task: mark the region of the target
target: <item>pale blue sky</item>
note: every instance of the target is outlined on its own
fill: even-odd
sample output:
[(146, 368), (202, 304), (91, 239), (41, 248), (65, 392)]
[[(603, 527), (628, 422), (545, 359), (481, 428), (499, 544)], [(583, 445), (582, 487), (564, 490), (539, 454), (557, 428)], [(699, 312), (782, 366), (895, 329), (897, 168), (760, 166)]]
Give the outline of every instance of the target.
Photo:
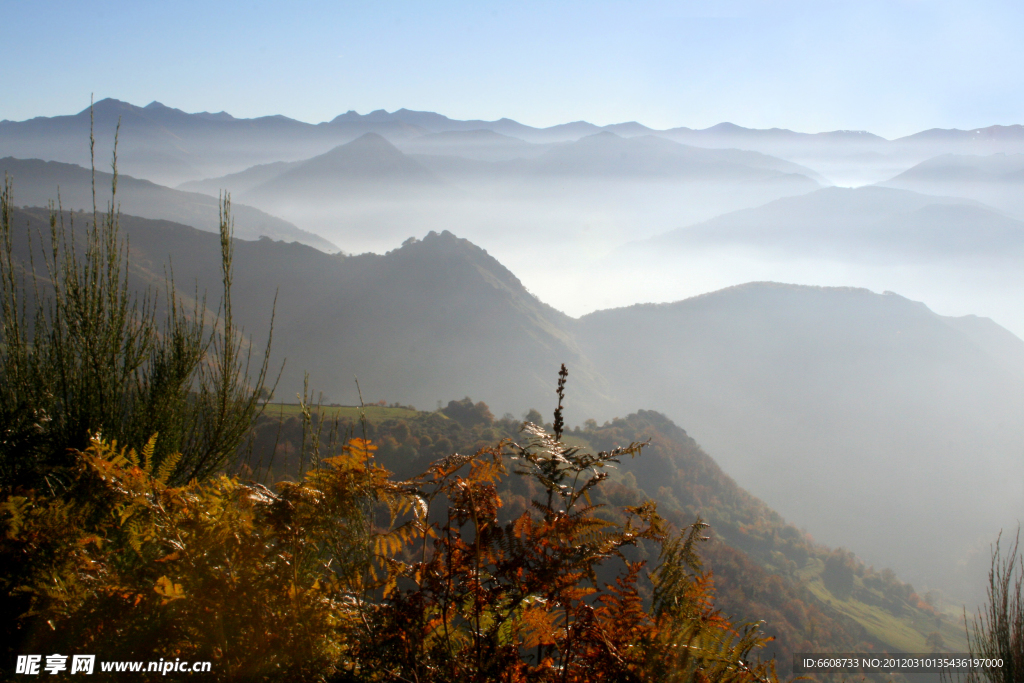
[(406, 108), (437, 111), (456, 118), (512, 118), (537, 127), (582, 119), (602, 124), (634, 119), (653, 127), (706, 127), (725, 120), (749, 127), (783, 127), (805, 131), (867, 129), (890, 138), (933, 127), (969, 128), (1024, 122), (1024, 3), (1000, 0), (946, 1), (914, 0), (740, 0), (656, 2), (449, 2), (191, 1), (160, 2), (0, 0), (0, 117), (14, 120), (76, 112), (88, 105), (90, 93), (143, 105), (155, 99), (187, 111), (222, 110), (244, 117), (278, 113), (315, 123), (347, 111)]

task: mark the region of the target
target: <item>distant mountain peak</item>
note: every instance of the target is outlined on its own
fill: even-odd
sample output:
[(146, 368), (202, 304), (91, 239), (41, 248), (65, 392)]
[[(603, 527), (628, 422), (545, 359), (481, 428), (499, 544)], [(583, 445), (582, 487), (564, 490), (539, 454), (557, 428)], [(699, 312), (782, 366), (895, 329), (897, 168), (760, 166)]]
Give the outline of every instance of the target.
[(298, 194), (302, 196), (320, 196), (325, 192), (357, 191), (364, 194), (372, 183), (386, 183), (389, 196), (399, 187), (405, 187), (407, 191), (417, 191), (425, 187), (436, 188), (443, 185), (442, 181), (419, 163), (403, 153), (378, 133), (368, 132), (348, 143), (339, 145), (324, 153), (301, 162), (244, 193), (242, 197), (252, 197), (256, 200)]
[(122, 101), (114, 98), (105, 98), (95, 102), (90, 106), (80, 111), (78, 115), (88, 115), (91, 109), (95, 112), (134, 110), (139, 110), (140, 108), (127, 102)]
[(353, 152), (364, 152), (368, 151), (381, 152), (398, 156), (404, 156), (399, 149), (382, 136), (373, 132), (367, 132), (348, 142), (336, 146), (324, 153), (300, 163), (307, 163), (319, 159), (347, 155)]
[(335, 117), (335, 118), (331, 120), (331, 123), (352, 121), (357, 121), (362, 118), (360, 114), (354, 110), (348, 110), (348, 111)]
[(339, 147), (347, 147), (352, 149), (363, 148), (388, 149), (400, 154), (401, 152), (391, 143), (385, 138), (379, 134), (374, 132), (367, 132), (348, 143)]
[(744, 132), (751, 129), (746, 128), (730, 122), (722, 122), (706, 129), (706, 131), (719, 132)]
[(521, 297), (527, 297), (546, 310), (555, 311), (547, 305), (540, 302), (526, 288), (515, 274), (481, 247), (467, 239), (459, 237), (448, 230), (444, 230), (439, 233), (435, 231), (428, 232), (421, 240), (410, 238), (397, 249), (387, 252), (392, 256), (409, 256), (421, 259), (425, 256), (435, 259), (440, 258), (456, 258), (472, 264), (480, 273), (509, 292)]
[(639, 135), (653, 133), (654, 130), (646, 126), (635, 121), (630, 121), (607, 125), (603, 127), (606, 131), (631, 133), (634, 135)]

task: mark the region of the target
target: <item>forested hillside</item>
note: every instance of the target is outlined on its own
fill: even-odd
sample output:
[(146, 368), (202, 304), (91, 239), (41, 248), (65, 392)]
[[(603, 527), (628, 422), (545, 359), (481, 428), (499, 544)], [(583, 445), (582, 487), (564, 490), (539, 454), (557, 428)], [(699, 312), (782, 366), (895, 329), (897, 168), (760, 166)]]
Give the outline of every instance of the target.
[[(679, 427), (658, 412), (642, 411), (598, 425), (591, 421), (566, 433), (566, 443), (599, 451), (650, 439), (641, 456), (623, 460), (611, 474), (610, 483), (594, 494), (593, 502), (614, 509), (651, 499), (657, 502), (659, 512), (679, 528), (699, 517), (710, 523), (710, 540), (699, 552), (714, 580), (717, 606), (734, 621), (763, 621), (762, 631), (775, 639), (765, 650), (776, 657), (779, 673), (789, 676), (795, 652), (884, 651), (928, 652), (935, 646), (953, 651), (966, 648), (957, 614), (934, 596), (923, 597), (889, 570), (869, 568), (847, 551), (831, 549), (814, 541), (740, 486)], [(413, 476), (450, 450), (469, 453), (502, 438), (521, 442), (520, 421), (509, 417), (495, 420), (486, 405), (466, 398), (431, 413), (405, 407), (323, 408), (324, 423), (306, 427), (307, 435), (319, 426), (323, 434), (366, 435), (378, 445), (377, 458), (400, 476)], [(296, 406), (268, 405), (257, 429), (257, 443), (245, 469), (268, 481), (294, 475), (313, 464), (300, 461), (304, 425)], [(511, 480), (502, 514), (514, 519), (524, 509), (530, 494)], [(536, 412), (527, 419), (543, 420)], [(365, 413), (365, 425), (358, 420)]]

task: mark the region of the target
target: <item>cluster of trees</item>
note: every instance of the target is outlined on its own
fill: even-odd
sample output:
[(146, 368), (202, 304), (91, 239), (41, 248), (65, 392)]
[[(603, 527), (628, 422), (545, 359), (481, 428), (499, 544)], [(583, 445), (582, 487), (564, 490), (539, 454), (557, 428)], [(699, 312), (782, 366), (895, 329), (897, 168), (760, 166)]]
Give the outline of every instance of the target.
[[(5, 654), (87, 652), (103, 660), (208, 660), (223, 680), (482, 681), (774, 680), (773, 663), (751, 656), (766, 641), (755, 624), (734, 626), (713, 607), (713, 585), (694, 550), (706, 525), (698, 519), (676, 531), (648, 500), (631, 500), (613, 508), (593, 499), (610, 485), (606, 468), (641, 451), (641, 442), (593, 453), (567, 443), (559, 406), (551, 430), (528, 422), (514, 441), (489, 430), (494, 418), (481, 403), (453, 402), (440, 419), (482, 430), (480, 448), (460, 456), (441, 437), (418, 473), (394, 473), (379, 462), (377, 444), (364, 433), (322, 438), (322, 426), (305, 407), (297, 475), (268, 487), (238, 473), (237, 465), (265, 395), (266, 361), (252, 372), (238, 331), (231, 325), (231, 206), (224, 200), (221, 225), (224, 295), (217, 316), (196, 296), (190, 315), (170, 283), (163, 300), (129, 291), (125, 275), (130, 267), (114, 204), (81, 230), (61, 225), (62, 213), (54, 209), (42, 270), (15, 252), (10, 184), (0, 194), (0, 298), (3, 304), (0, 347), (0, 487), (0, 606)], [(567, 373), (559, 381), (560, 404)]]

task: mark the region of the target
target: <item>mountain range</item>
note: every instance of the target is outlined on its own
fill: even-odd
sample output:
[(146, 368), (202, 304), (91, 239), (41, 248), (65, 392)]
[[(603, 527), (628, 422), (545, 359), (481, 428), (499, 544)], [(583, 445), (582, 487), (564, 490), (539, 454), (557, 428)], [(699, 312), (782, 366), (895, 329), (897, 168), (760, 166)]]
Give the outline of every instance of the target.
[[(416, 138), (439, 133), (487, 131), (540, 146), (572, 141), (604, 131), (624, 137), (654, 135), (693, 146), (742, 149), (780, 156), (793, 161), (874, 154), (904, 158), (914, 163), (943, 153), (980, 154), (1024, 152), (1024, 132), (1021, 126), (995, 126), (968, 131), (935, 129), (890, 141), (864, 131), (834, 131), (812, 135), (780, 129), (760, 130), (724, 123), (705, 129), (673, 128), (659, 131), (632, 121), (602, 126), (580, 121), (538, 129), (509, 119), (460, 121), (435, 113), (402, 109), (392, 112), (380, 110), (363, 115), (351, 111), (319, 124), (306, 123), (278, 115), (239, 120), (226, 112), (190, 114), (155, 101), (143, 107), (108, 98), (74, 115), (35, 118), (25, 121), (0, 121), (0, 156), (41, 159), (89, 166), (89, 135), (91, 118), (100, 150), (112, 147), (114, 131), (120, 122), (120, 157), (124, 173), (168, 185), (234, 173), (254, 165), (310, 158), (372, 131), (399, 145), (407, 141), (418, 153), (428, 146), (436, 150), (445, 146), (443, 137), (411, 142)], [(464, 154), (467, 138), (455, 138), (449, 150), (461, 147)], [(477, 141), (480, 148), (495, 147), (493, 138)]]
[[(214, 197), (228, 189), (239, 203), (254, 206), (323, 239), (319, 248), (382, 252), (416, 232), (453, 230), (493, 249), (525, 277), (534, 278), (527, 244), (542, 241), (552, 252), (584, 246), (596, 258), (616, 252), (625, 242), (671, 233), (677, 245), (748, 243), (805, 256), (897, 260), (910, 253), (920, 260), (944, 254), (1012, 249), (1023, 213), (1012, 170), (1019, 154), (983, 157), (945, 154), (951, 151), (1016, 151), (1023, 139), (1020, 126), (998, 126), (970, 131), (931, 130), (891, 141), (860, 130), (806, 134), (782, 129), (754, 130), (725, 122), (707, 129), (673, 128), (659, 131), (634, 122), (600, 126), (581, 121), (540, 129), (507, 119), (459, 121), (431, 112), (377, 110), (363, 116), (351, 111), (316, 126), (279, 116), (238, 119), (224, 112), (188, 114), (155, 102), (141, 108), (109, 98), (75, 115), (0, 123), (0, 153), (87, 165), (89, 129), (94, 118), (98, 148), (108, 150), (120, 119), (119, 165), (126, 176), (147, 177)], [(822, 186), (848, 174), (894, 188), (979, 203), (937, 199), (923, 207), (906, 197), (899, 203), (867, 190), (850, 194)], [(288, 238), (280, 223), (272, 230), (268, 218), (245, 217), (256, 233), (241, 225), (239, 235)], [(210, 227), (184, 212), (149, 211), (140, 204), (125, 205), (127, 212)]]
[[(429, 233), (383, 255), (335, 256), (305, 246), (266, 240), (236, 243), (234, 311), (258, 348), (265, 339), (275, 299), (273, 367), (288, 358), (276, 394), (287, 398), (302, 390), (304, 371), (326, 402), (358, 403), (356, 377), (364, 399), (432, 407), (436, 402), (467, 395), (486, 402), (496, 414), (522, 415), (531, 406), (547, 413), (554, 405), (550, 374), (564, 361), (570, 368), (573, 391), (566, 411), (570, 425), (591, 418), (606, 420), (642, 406), (663, 412), (682, 424), (746, 488), (823, 542), (848, 547), (869, 563), (890, 567), (917, 583), (961, 596), (967, 585), (981, 585), (989, 541), (1024, 515), (1024, 467), (1018, 450), (1024, 436), (1024, 343), (991, 321), (978, 318), (948, 319), (902, 297), (863, 290), (754, 283), (667, 305), (649, 305), (599, 311), (576, 320), (541, 302), (486, 251), (449, 233)], [(181, 290), (219, 291), (217, 236), (165, 221), (125, 217), (139, 285), (161, 282), (162, 267), (170, 258)], [(45, 227), (45, 210), (16, 211), (15, 224)]]
[[(226, 188), (244, 201), (358, 249), (381, 250), (406, 238), (410, 224), (436, 230), (457, 229), (481, 241), (495, 231), (495, 219), (515, 222), (499, 232), (514, 236), (561, 213), (563, 225), (589, 221), (595, 214), (603, 222), (621, 226), (643, 223), (651, 232), (689, 217), (707, 216), (817, 189), (826, 180), (810, 169), (753, 151), (699, 149), (651, 136), (624, 138), (606, 131), (574, 141), (551, 146), (521, 158), (492, 161), (441, 154), (407, 154), (381, 136), (370, 133), (308, 160), (256, 166), (236, 174), (183, 184), (180, 188), (210, 193)], [(446, 134), (451, 137), (480, 138), (479, 132)]]
[(74, 115), (36, 118), (21, 122), (0, 121), (0, 154), (26, 158), (39, 158), (87, 166), (90, 162), (90, 130), (94, 133), (97, 148), (106, 150), (112, 148), (115, 130), (119, 132), (119, 157), (122, 171), (168, 185), (243, 169), (254, 164), (309, 157), (371, 131), (397, 139), (422, 135), (423, 129), (396, 121), (354, 122), (342, 120), (314, 125), (279, 116), (267, 116), (250, 119), (236, 119), (225, 112), (189, 114), (155, 101), (142, 108), (115, 99), (104, 99)]

